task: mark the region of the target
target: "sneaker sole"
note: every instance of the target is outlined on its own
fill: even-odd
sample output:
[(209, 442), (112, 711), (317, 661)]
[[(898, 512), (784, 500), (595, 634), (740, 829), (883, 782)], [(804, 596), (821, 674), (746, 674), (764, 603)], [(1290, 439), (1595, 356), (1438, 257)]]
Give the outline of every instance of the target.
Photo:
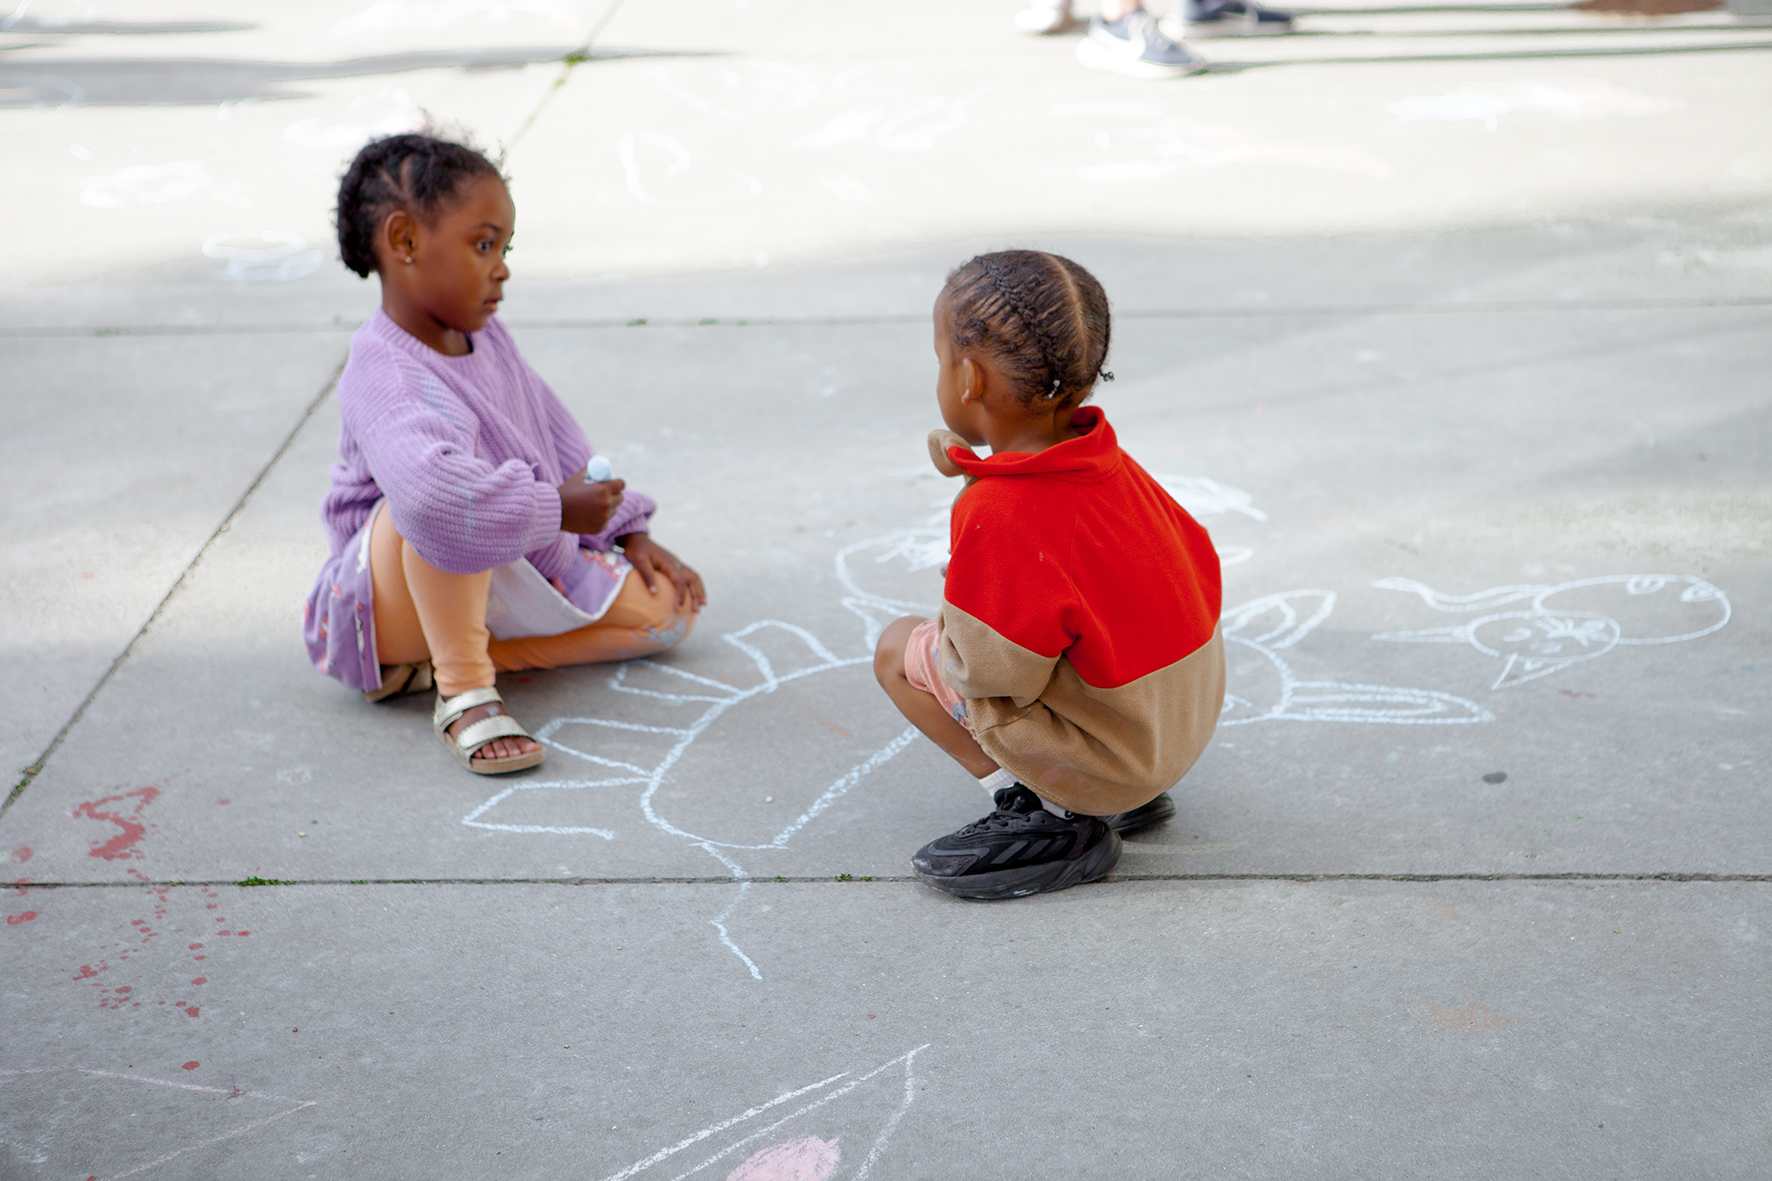
[(1191, 24), (1187, 25), (1187, 35), (1192, 38), (1282, 35), (1295, 31), (1292, 25), (1273, 22), (1251, 26), (1236, 17), (1220, 21)]
[(1094, 848), (1075, 860), (1054, 862), (1042, 865), (955, 878), (927, 875), (913, 868), (919, 880), (941, 892), (966, 901), (996, 901), (1056, 891), (1098, 880), (1110, 873), (1122, 855), (1123, 846), (1118, 833), (1108, 828), (1105, 838)]
[(1078, 61), (1086, 67), (1141, 79), (1156, 80), (1187, 76), (1205, 70), (1207, 63), (1202, 59), (1185, 64), (1168, 66), (1136, 59), (1128, 59), (1095, 43), (1092, 39), (1085, 37), (1078, 42), (1076, 53)]

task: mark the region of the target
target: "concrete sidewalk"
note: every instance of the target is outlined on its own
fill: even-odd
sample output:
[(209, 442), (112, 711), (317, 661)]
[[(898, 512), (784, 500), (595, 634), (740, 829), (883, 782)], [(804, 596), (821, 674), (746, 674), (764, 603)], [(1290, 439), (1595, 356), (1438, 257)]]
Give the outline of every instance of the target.
[[(1021, 41), (1001, 3), (878, 30), (843, 7), (381, 4), (129, 9), (130, 20), (256, 26), (152, 34), (15, 31), (0, 71), (114, 57), (151, 82), (193, 58), (278, 65), (303, 98), (0, 109), (27, 165), (1, 180), (8, 204), (42, 227), (0, 297), (0, 380), (22, 428), (4, 439), (7, 760), (24, 774), (0, 816), (6, 979), (0, 998), (0, 1177), (916, 1178), (1046, 1176), (1759, 1177), (1768, 1158), (1771, 690), (1772, 178), (1761, 32), (1708, 13), (1626, 32), (1571, 13), (1345, 14), (1314, 26), (1343, 56), (1402, 57), (1411, 38), (1463, 59), (1302, 65), (1314, 32), (1212, 49), (1260, 65), (1158, 87), (1083, 72), (1061, 41)], [(866, 663), (880, 623), (937, 598), (949, 485), (930, 468), (930, 302), (945, 270), (981, 247), (1060, 249), (1096, 271), (1115, 301), (1114, 381), (1097, 395), (1127, 448), (1209, 527), (1224, 559), (1231, 702), (1170, 823), (1135, 838), (1108, 882), (1010, 905), (964, 906), (908, 879), (909, 853), (988, 807), (975, 786), (891, 712)], [(307, 666), (295, 612), (325, 552), (315, 513), (339, 429), (330, 385), (375, 294), (331, 261), (324, 219), (344, 141), (424, 107), (509, 145), (521, 223), (506, 322), (624, 477), (661, 500), (657, 532), (707, 576), (712, 603), (688, 643), (657, 660), (503, 678), (512, 710), (551, 745), (544, 768), (500, 781), (466, 776), (431, 737), (424, 699), (371, 707)], [(534, 54), (514, 70), (435, 68), (343, 77), (320, 68), (382, 54)], [(586, 41), (673, 56), (560, 64)], [(1509, 60), (1526, 37), (1554, 37), (1579, 63)], [(1667, 52), (1681, 36), (1738, 48)]]

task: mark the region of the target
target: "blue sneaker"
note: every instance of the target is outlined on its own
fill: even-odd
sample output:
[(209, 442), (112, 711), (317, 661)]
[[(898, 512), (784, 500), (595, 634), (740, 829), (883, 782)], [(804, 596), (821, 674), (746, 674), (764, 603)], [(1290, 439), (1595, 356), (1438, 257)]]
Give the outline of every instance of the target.
[(1294, 13), (1267, 8), (1251, 0), (1185, 0), (1185, 18), (1190, 32), (1203, 35), (1237, 35), (1283, 33), (1293, 31)]
[(1085, 37), (1078, 43), (1076, 52), (1079, 62), (1087, 67), (1148, 79), (1170, 78), (1200, 72), (1208, 63), (1183, 43), (1167, 36), (1159, 29), (1156, 19), (1142, 8), (1125, 17), (1109, 22), (1098, 16), (1092, 18)]

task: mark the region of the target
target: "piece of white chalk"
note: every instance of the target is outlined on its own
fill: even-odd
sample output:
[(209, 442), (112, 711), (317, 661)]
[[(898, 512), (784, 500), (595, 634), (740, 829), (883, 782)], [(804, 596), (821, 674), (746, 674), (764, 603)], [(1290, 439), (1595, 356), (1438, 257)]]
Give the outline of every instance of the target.
[(585, 470), (584, 483), (598, 483), (606, 481), (612, 478), (612, 465), (608, 458), (601, 455), (590, 457)]

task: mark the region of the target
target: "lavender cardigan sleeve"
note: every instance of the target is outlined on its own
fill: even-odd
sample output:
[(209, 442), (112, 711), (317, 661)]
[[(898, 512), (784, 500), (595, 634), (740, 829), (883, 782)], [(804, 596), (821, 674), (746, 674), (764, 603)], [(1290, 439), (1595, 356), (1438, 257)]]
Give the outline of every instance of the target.
[(396, 365), (386, 381), (358, 384), (348, 399), (340, 390), (345, 429), (353, 436), (388, 505), (392, 524), (426, 561), (449, 573), (475, 573), (512, 562), (532, 551), (552, 548), (560, 535), (561, 505), (556, 485), (538, 477), (534, 464), (515, 457), (496, 464), (475, 454), (478, 425), (436, 376), (414, 366)]

